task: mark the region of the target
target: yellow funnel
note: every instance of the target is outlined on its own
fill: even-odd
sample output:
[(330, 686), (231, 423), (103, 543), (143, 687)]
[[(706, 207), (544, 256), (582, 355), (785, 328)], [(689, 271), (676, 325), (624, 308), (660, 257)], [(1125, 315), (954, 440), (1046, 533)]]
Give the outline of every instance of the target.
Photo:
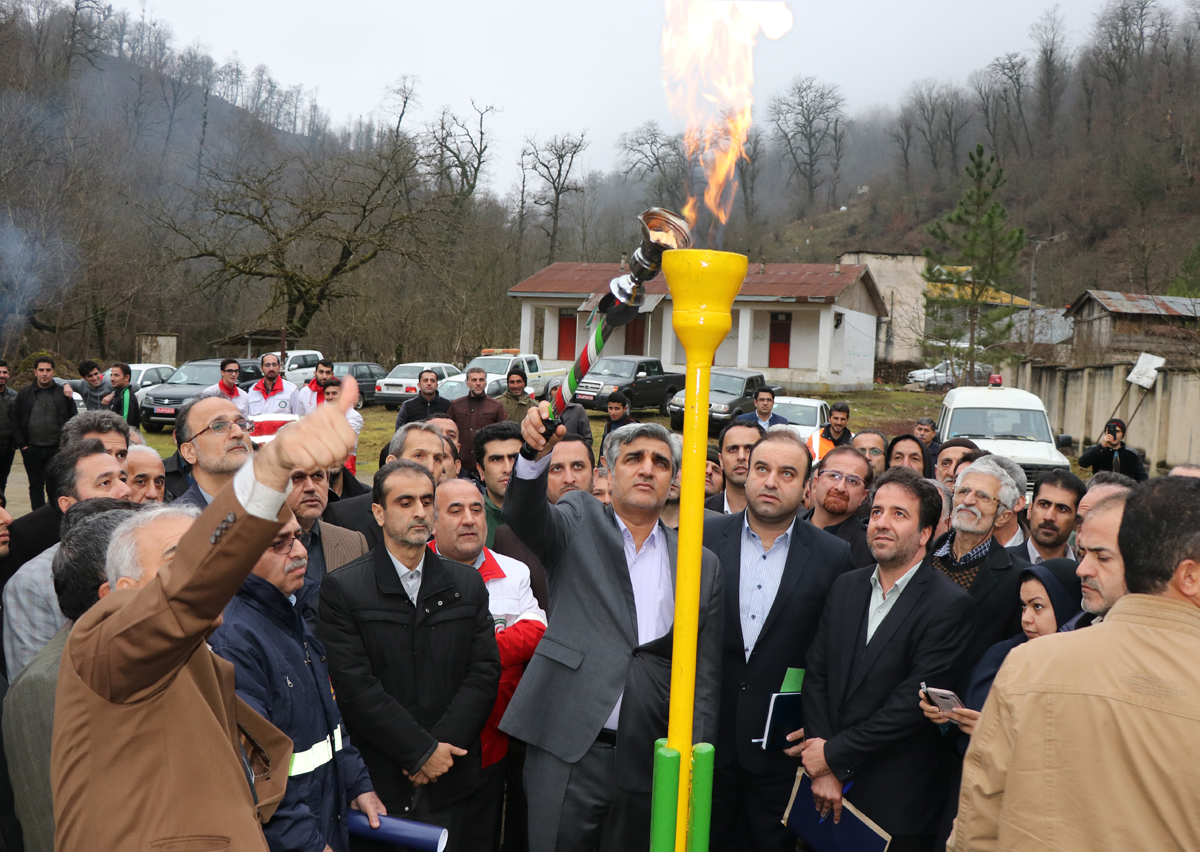
[[(680, 489), (680, 520), (675, 591), (675, 609), (668, 745), (683, 755), (691, 755), (693, 731), (705, 478), (707, 456), (710, 374), (715, 352), (731, 329), (731, 307), (745, 279), (749, 262), (746, 256), (725, 252), (692, 249), (666, 251), (661, 262), (671, 296), (673, 328), (687, 354), (682, 473)], [(686, 852), (691, 772), (690, 760), (681, 760), (675, 847), (678, 852)]]

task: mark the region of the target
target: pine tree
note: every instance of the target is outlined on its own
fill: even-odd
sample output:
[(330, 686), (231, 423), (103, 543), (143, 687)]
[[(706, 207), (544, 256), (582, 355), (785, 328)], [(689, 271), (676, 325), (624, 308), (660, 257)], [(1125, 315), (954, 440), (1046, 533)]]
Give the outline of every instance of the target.
[(1024, 228), (1009, 227), (1007, 210), (994, 196), (1007, 182), (994, 154), (988, 155), (980, 143), (969, 155), (969, 163), (965, 170), (968, 185), (956, 207), (950, 214), (926, 229), (939, 248), (926, 247), (924, 252), (927, 262), (924, 278), (934, 286), (927, 295), (927, 309), (934, 336), (949, 340), (953, 331), (960, 331), (965, 317), (967, 342), (968, 381), (973, 383), (979, 351), (1005, 338), (1011, 327), (1011, 308), (987, 309), (997, 292), (1010, 293), (1016, 288), (1012, 273), (1026, 241)]

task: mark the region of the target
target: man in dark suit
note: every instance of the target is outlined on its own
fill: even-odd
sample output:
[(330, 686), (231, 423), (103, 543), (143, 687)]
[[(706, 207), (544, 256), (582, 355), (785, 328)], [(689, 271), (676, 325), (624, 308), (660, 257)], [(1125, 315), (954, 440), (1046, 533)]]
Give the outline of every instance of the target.
[(867, 501), (867, 492), (873, 480), (873, 468), (865, 456), (858, 450), (850, 446), (841, 446), (829, 451), (816, 465), (811, 486), (811, 508), (801, 514), (802, 519), (850, 544), (854, 568), (866, 567), (875, 563), (867, 542), (865, 525), (859, 514), (860, 506)]
[(934, 486), (909, 469), (897, 468), (886, 471), (875, 488), (868, 534), (878, 565), (845, 573), (834, 583), (809, 654), (803, 690), (804, 745), (787, 751), (801, 754), (818, 810), (840, 821), (843, 795), (892, 837), (890, 852), (932, 852), (939, 813), (950, 777), (949, 754), (930, 733), (929, 724), (914, 699), (922, 682), (943, 688), (956, 683), (965, 671), (965, 652), (973, 627), (973, 603), (967, 593), (928, 563), (926, 547), (941, 516), (941, 497)]
[[(548, 444), (542, 433), (549, 405), (529, 410), (521, 428), (526, 446), (517, 460), (504, 503), (504, 519), (537, 555), (547, 571), (554, 609), (548, 626), (502, 720), (500, 729), (528, 744), (524, 781), (529, 804), (530, 852), (573, 852), (585, 849), (646, 849), (649, 841), (653, 747), (655, 739), (666, 735), (672, 651), (677, 535), (658, 519), (681, 456), (666, 429), (656, 424), (633, 424), (613, 432), (606, 441), (606, 460), (612, 469), (612, 505), (606, 506), (587, 493), (569, 491), (553, 506), (545, 498), (552, 447), (566, 432), (561, 424)], [(706, 551), (702, 557), (693, 741), (713, 741), (718, 710), (721, 629), (723, 614), (722, 589), (716, 557)]]
[(724, 490), (706, 499), (705, 508), (724, 514), (731, 514), (743, 511), (746, 507), (745, 486), (748, 470), (750, 448), (766, 433), (757, 423), (736, 421), (724, 427), (717, 439), (724, 481)]
[(720, 711), (717, 739), (710, 848), (714, 850), (793, 850), (796, 837), (781, 822), (795, 779), (797, 760), (779, 751), (765, 751), (753, 740), (762, 737), (771, 694), (781, 691), (790, 669), (804, 670), (807, 650), (817, 629), (826, 595), (839, 574), (854, 569), (848, 544), (798, 519), (810, 462), (808, 450), (792, 431), (770, 432), (752, 448), (745, 489), (748, 502), (746, 511), (705, 521), (704, 545), (718, 556), (725, 589), (725, 608)]
[(428, 468), (408, 459), (390, 462), (375, 474), (373, 493), (375, 517), (386, 544), (323, 578), (318, 636), (326, 646), (330, 675), (344, 721), (367, 766), (374, 788), (390, 814), (442, 826), (449, 830), (449, 851), (490, 848), (491, 838), (478, 837), (479, 821), (472, 821), (472, 797), (480, 785), (481, 733), (497, 698), (501, 667), (487, 590), (478, 570), (443, 559), (425, 546), (433, 527), (434, 479)]

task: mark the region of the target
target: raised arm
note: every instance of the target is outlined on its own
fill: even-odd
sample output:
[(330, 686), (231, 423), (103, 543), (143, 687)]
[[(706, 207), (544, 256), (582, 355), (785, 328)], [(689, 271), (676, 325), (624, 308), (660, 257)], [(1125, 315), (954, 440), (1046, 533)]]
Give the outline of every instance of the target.
[(537, 407), (531, 407), (521, 423), (523, 439), (538, 455), (532, 462), (523, 454), (518, 457), (509, 481), (503, 507), (504, 520), (523, 542), (538, 558), (548, 572), (553, 569), (558, 555), (562, 553), (580, 519), (581, 511), (566, 498), (557, 505), (551, 505), (546, 496), (551, 449), (565, 434), (565, 427), (560, 424), (555, 434), (548, 441), (543, 435), (544, 421), (549, 415), (549, 403), (542, 403)]

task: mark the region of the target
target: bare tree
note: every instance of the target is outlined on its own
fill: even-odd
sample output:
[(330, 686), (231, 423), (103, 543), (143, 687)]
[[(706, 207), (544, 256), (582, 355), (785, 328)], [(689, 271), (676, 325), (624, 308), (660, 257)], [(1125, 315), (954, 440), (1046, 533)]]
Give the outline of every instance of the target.
[(810, 212), (814, 204), (816, 191), (824, 182), (820, 176), (821, 165), (828, 158), (834, 124), (843, 115), (844, 99), (836, 85), (822, 83), (812, 76), (796, 78), (785, 93), (772, 99), (769, 109), (769, 116), (789, 168), (789, 182), (794, 176), (803, 182), (805, 193), (805, 210)]
[(886, 132), (889, 139), (896, 145), (898, 158), (903, 171), (906, 191), (910, 191), (912, 187), (911, 177), (912, 167), (911, 159), (914, 141), (915, 121), (912, 109), (909, 105), (905, 105), (887, 127)]
[(1005, 105), (1010, 135), (1019, 156), (1020, 149), (1016, 136), (1018, 129), (1022, 134), (1026, 144), (1026, 150), (1029, 156), (1033, 156), (1033, 144), (1025, 109), (1025, 105), (1032, 85), (1028, 59), (1016, 53), (1009, 53), (996, 59), (990, 64), (989, 69), (999, 84), (999, 96)]
[(1035, 44), (1034, 81), (1037, 121), (1040, 137), (1048, 143), (1052, 155), (1056, 126), (1063, 99), (1068, 87), (1071, 59), (1067, 42), (1066, 23), (1057, 5), (1045, 12), (1038, 22), (1033, 25), (1030, 32)]
[(916, 130), (925, 144), (931, 167), (936, 177), (940, 175), (943, 136), (940, 125), (941, 107), (941, 88), (935, 80), (927, 79), (914, 83), (910, 89), (904, 105), (914, 117)]
[(959, 155), (961, 148), (962, 134), (970, 124), (972, 113), (963, 90), (956, 85), (946, 84), (940, 89), (939, 108), (941, 131), (950, 160), (951, 171), (956, 179), (959, 174)]
[(972, 72), (968, 81), (975, 95), (975, 108), (979, 115), (989, 142), (989, 147), (1003, 162), (1006, 147), (1004, 138), (1001, 132), (1001, 110), (998, 86), (990, 70)]
[(549, 240), (547, 264), (555, 263), (558, 247), (560, 225), (564, 199), (568, 194), (582, 192), (583, 187), (572, 175), (576, 160), (588, 146), (585, 130), (578, 135), (567, 134), (557, 135), (542, 143), (527, 137), (524, 155), (528, 160), (531, 169), (541, 180), (543, 185), (541, 191), (533, 196), (533, 204), (543, 209), (545, 218), (542, 227)]
[(844, 159), (846, 154), (847, 136), (849, 122), (844, 116), (838, 116), (834, 120), (830, 135), (830, 154), (829, 158), (830, 170), (830, 176), (828, 186), (827, 209), (838, 206), (837, 195), (841, 180), (841, 173)]
[(449, 198), (453, 209), (459, 212), (474, 195), (483, 169), (489, 158), (490, 137), (487, 126), (488, 116), (497, 110), (494, 106), (480, 107), (472, 100), (473, 116), (464, 119), (445, 107), (425, 134), (427, 166), (434, 184), (440, 192)]
[(646, 185), (648, 197), (653, 205), (674, 210), (681, 209), (687, 197), (688, 163), (684, 149), (682, 136), (668, 134), (661, 129), (657, 122), (652, 120), (619, 137), (617, 145), (627, 174), (635, 177)]
[(758, 222), (757, 182), (763, 167), (763, 162), (766, 156), (766, 144), (762, 132), (756, 127), (752, 127), (748, 132), (743, 148), (743, 157), (739, 158), (736, 165), (738, 183), (743, 203), (743, 209), (750, 227), (753, 228)]

